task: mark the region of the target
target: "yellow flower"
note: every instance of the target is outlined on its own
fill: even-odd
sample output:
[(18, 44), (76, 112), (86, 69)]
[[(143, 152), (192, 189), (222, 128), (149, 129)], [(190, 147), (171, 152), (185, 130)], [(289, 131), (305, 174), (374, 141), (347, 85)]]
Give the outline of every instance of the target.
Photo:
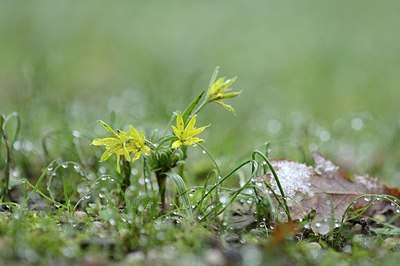
[(194, 127), (196, 122), (196, 115), (193, 116), (189, 121), (186, 126), (185, 126), (182, 115), (178, 112), (176, 123), (177, 126), (172, 126), (173, 131), (174, 135), (179, 139), (172, 143), (172, 148), (177, 148), (181, 146), (182, 145), (190, 146), (200, 142), (204, 142), (204, 140), (195, 136), (199, 134), (207, 128), (210, 126), (208, 125), (203, 127), (197, 128)]
[(106, 161), (113, 154), (115, 154), (117, 158), (117, 172), (120, 173), (120, 160), (122, 155), (127, 161), (131, 160), (130, 154), (133, 153), (133, 157), (132, 161), (136, 160), (140, 158), (141, 152), (146, 154), (150, 152), (149, 148), (145, 143), (145, 138), (143, 134), (139, 132), (130, 125), (130, 132), (120, 131), (115, 131), (108, 125), (102, 121), (98, 122), (114, 137), (107, 137), (101, 139), (97, 138), (92, 141), (92, 145), (99, 146), (105, 146), (106, 150), (102, 155), (100, 161)]
[(150, 153), (150, 149), (146, 144), (146, 140), (144, 135), (141, 131), (140, 134), (131, 124), (130, 127), (130, 136), (131, 138), (128, 143), (130, 143), (132, 145), (132, 149), (134, 154), (132, 161), (134, 161), (140, 158), (141, 153), (148, 154)]
[(225, 103), (221, 100), (225, 99), (234, 98), (238, 96), (242, 91), (234, 92), (230, 86), (236, 81), (236, 77), (230, 79), (226, 79), (226, 77), (222, 77), (217, 80), (216, 79), (218, 72), (219, 67), (217, 67), (214, 72), (211, 80), (209, 88), (207, 94), (207, 101), (210, 102), (214, 102), (222, 106), (228, 110), (234, 113), (235, 113), (233, 107)]

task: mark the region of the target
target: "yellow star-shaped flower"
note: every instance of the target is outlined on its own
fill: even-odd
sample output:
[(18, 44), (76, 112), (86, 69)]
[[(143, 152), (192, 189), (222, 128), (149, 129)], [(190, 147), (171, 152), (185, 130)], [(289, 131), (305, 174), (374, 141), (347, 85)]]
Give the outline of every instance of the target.
[(102, 121), (98, 122), (114, 137), (107, 137), (101, 139), (97, 138), (92, 141), (92, 145), (99, 146), (105, 146), (106, 150), (102, 155), (100, 161), (106, 161), (111, 155), (115, 154), (117, 158), (117, 172), (120, 173), (120, 161), (122, 155), (128, 161), (132, 160), (130, 154), (133, 153), (132, 161), (136, 160), (140, 158), (141, 153), (148, 154), (150, 151), (149, 147), (145, 144), (145, 139), (144, 134), (139, 132), (130, 125), (130, 132), (120, 131), (115, 131), (108, 125)]
[(210, 102), (214, 102), (222, 106), (228, 110), (234, 113), (235, 113), (234, 108), (230, 105), (227, 104), (222, 101), (224, 99), (234, 98), (240, 95), (241, 91), (236, 92), (231, 90), (233, 89), (229, 87), (236, 81), (236, 77), (230, 79), (226, 79), (226, 77), (222, 77), (216, 80), (216, 78), (218, 74), (219, 67), (217, 67), (214, 72), (210, 84), (209, 88), (207, 92), (207, 101)]
[(196, 115), (193, 116), (189, 121), (185, 127), (184, 121), (182, 116), (179, 112), (177, 115), (176, 123), (176, 127), (172, 126), (173, 131), (174, 135), (179, 139), (172, 143), (172, 148), (178, 148), (183, 145), (189, 146), (200, 142), (204, 142), (204, 140), (195, 136), (199, 134), (207, 128), (210, 126), (208, 125), (203, 127), (197, 128), (195, 128), (196, 119)]

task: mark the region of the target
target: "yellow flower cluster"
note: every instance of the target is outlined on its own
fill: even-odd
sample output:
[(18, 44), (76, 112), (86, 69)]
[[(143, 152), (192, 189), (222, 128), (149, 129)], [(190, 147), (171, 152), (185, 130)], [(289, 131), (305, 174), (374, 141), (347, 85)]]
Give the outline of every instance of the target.
[(134, 161), (140, 158), (141, 154), (147, 154), (150, 152), (150, 148), (146, 144), (146, 140), (144, 135), (141, 131), (140, 134), (131, 124), (128, 132), (122, 131), (115, 131), (108, 125), (102, 121), (98, 122), (113, 136), (99, 139), (97, 138), (92, 141), (92, 145), (99, 146), (105, 146), (106, 150), (102, 155), (100, 161), (104, 161), (108, 159), (111, 155), (115, 154), (117, 158), (117, 172), (120, 173), (120, 160), (122, 155), (127, 161)]

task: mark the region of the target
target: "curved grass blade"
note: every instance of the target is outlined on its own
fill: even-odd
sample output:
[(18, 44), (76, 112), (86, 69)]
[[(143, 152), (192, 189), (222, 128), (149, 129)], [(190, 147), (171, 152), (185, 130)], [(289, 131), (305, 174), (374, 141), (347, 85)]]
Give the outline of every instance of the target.
[(175, 185), (177, 189), (178, 193), (178, 194), (181, 198), (186, 211), (191, 221), (193, 221), (193, 214), (191, 208), (189, 199), (186, 192), (187, 192), (186, 184), (185, 183), (182, 178), (182, 177), (177, 174), (172, 172), (167, 172), (169, 173), (165, 173), (165, 174)]

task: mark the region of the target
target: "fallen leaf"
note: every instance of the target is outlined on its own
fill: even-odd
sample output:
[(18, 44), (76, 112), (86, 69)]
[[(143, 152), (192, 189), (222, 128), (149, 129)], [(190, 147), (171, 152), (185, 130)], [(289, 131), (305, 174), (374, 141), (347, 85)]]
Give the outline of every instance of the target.
[[(334, 227), (338, 227), (346, 210), (349, 206), (353, 210), (360, 210), (364, 208), (364, 215), (369, 216), (386, 213), (390, 211), (395, 212), (397, 208), (385, 200), (373, 199), (367, 195), (359, 200), (355, 201), (359, 197), (366, 194), (386, 194), (399, 198), (400, 193), (398, 189), (387, 187), (381, 184), (377, 180), (367, 176), (355, 175), (353, 182), (346, 173), (337, 166), (315, 151), (312, 155), (315, 163), (315, 167), (307, 166), (304, 164), (287, 160), (277, 160), (271, 162), (273, 167), (276, 172), (287, 200), (292, 220), (303, 220), (310, 213), (314, 211), (317, 214), (312, 218), (311, 229), (315, 232), (324, 235), (330, 232)], [(278, 196), (282, 196), (272, 174), (267, 174), (256, 178), (257, 182), (261, 182), (266, 181)], [(282, 217), (287, 220), (286, 216)]]
[(280, 223), (276, 224), (276, 226), (272, 236), (271, 241), (269, 244), (270, 249), (271, 248), (275, 248), (281, 245), (284, 241), (286, 239), (293, 236), (298, 230), (298, 226), (295, 223), (291, 222), (287, 222), (285, 223)]

